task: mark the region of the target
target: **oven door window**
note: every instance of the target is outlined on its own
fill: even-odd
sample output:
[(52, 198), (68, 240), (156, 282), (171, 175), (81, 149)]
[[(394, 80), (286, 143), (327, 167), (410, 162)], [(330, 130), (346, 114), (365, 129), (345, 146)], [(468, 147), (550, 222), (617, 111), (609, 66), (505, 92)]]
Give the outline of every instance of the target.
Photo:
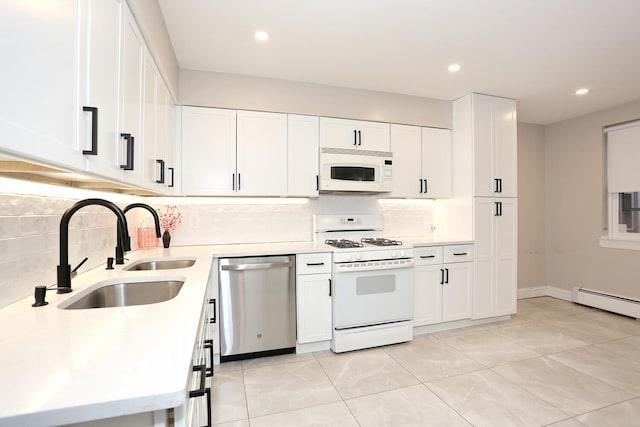
[(349, 166), (331, 166), (331, 179), (333, 180), (356, 181), (375, 182), (375, 167)]
[(413, 310), (413, 268), (401, 268), (390, 270), (342, 272), (335, 275), (333, 288), (334, 320), (334, 328), (341, 329), (399, 321), (412, 319)]

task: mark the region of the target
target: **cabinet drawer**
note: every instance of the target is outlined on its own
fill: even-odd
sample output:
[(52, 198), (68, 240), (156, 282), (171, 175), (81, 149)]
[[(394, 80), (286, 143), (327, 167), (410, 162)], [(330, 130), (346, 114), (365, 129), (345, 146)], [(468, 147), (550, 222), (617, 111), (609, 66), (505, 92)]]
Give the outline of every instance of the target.
[(415, 258), (415, 265), (425, 265), (442, 264), (443, 260), (443, 246), (432, 246), (430, 247), (422, 247), (414, 248)]
[(473, 261), (473, 245), (455, 245), (451, 246), (444, 246), (444, 263), (448, 263), (463, 262)]
[(308, 274), (331, 273), (332, 265), (332, 258), (331, 253), (311, 253), (309, 254), (300, 254), (296, 256), (296, 274)]

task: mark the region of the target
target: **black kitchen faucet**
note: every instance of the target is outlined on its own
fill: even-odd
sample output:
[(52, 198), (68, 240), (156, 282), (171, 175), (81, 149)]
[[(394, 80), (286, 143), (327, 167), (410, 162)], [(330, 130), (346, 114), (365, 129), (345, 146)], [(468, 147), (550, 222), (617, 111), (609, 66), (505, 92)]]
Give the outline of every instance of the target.
[[(159, 217), (157, 213), (153, 208), (146, 204), (142, 203), (132, 203), (127, 206), (123, 209), (123, 213), (125, 214), (130, 210), (134, 208), (142, 208), (148, 210), (152, 215), (154, 219), (156, 235), (159, 239), (161, 236), (161, 231)], [(122, 253), (120, 254), (116, 253), (116, 264), (124, 264), (124, 254)], [(118, 228), (118, 242), (122, 239), (120, 228)], [(130, 237), (128, 236), (125, 238), (129, 241), (127, 243), (130, 247)]]

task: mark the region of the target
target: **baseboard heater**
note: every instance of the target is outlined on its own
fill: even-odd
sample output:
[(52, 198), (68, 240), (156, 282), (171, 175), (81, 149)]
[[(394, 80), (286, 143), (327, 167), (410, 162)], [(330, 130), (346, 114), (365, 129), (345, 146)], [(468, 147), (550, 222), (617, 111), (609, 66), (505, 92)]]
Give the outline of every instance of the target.
[(640, 301), (635, 299), (583, 288), (574, 287), (572, 290), (572, 299), (576, 303), (593, 307), (616, 313), (635, 318), (640, 318)]

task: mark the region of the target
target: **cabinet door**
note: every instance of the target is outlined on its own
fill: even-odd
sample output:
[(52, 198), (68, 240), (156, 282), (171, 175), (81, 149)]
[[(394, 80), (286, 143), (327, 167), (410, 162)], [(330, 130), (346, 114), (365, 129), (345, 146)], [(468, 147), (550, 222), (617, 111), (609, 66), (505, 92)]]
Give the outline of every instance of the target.
[(318, 161), (319, 147), (319, 118), (315, 116), (293, 115), (287, 115), (288, 125), (288, 137), (287, 141), (288, 159), (288, 196), (305, 196), (318, 197), (318, 171), (319, 165)]
[(496, 280), (496, 294), (497, 298), (496, 307), (496, 315), (502, 315), (511, 314), (516, 312), (517, 297), (517, 199), (501, 198), (496, 201), (501, 204), (500, 209), (501, 216), (495, 216), (495, 236), (496, 246), (495, 250)]
[(494, 316), (496, 311), (495, 265), (494, 254), (495, 256), (494, 217), (497, 212), (495, 199), (491, 198), (474, 198), (474, 270), (472, 315), (474, 319), (479, 319)]
[(472, 94), (472, 120), (474, 147), (474, 196), (487, 196), (491, 197), (495, 196), (494, 157), (492, 138), (492, 97), (484, 95)]
[(256, 196), (283, 196), (287, 194), (287, 118), (286, 114), (245, 111), (237, 111), (237, 175), (236, 186), (237, 194)]
[(495, 195), (497, 197), (516, 197), (517, 193), (517, 128), (516, 105), (514, 100), (499, 98), (494, 98), (492, 102), (494, 157), (494, 178), (500, 179), (500, 192)]
[(156, 158), (164, 161), (164, 177), (160, 168), (162, 166), (156, 163), (156, 177), (160, 182), (164, 178), (163, 188), (163, 192), (167, 194), (176, 194), (176, 155), (175, 151), (176, 147), (175, 124), (175, 109), (172, 98), (162, 79), (158, 80), (158, 106), (157, 117), (156, 140)]
[(445, 274), (445, 282), (442, 286), (442, 321), (451, 321), (471, 318), (471, 301), (473, 277), (473, 263), (468, 262), (462, 263), (444, 264)]
[(126, 6), (123, 39), (121, 113), (121, 123), (120, 132), (131, 135), (133, 139), (133, 159), (131, 159), (128, 150), (126, 138), (120, 138), (118, 157), (122, 165), (129, 163), (133, 165), (133, 170), (123, 170), (122, 181), (136, 185), (143, 186), (143, 152), (142, 147), (144, 142), (143, 125), (144, 88), (143, 84), (145, 49), (145, 43), (130, 11)]
[[(120, 140), (118, 116), (119, 108), (121, 36), (123, 4), (121, 0), (85, 0), (80, 3), (81, 9), (80, 90), (81, 105), (79, 109), (80, 118), (79, 127), (80, 149), (90, 151), (94, 149), (96, 154), (85, 154), (85, 170), (92, 173), (114, 179), (119, 179), (122, 174), (117, 153), (117, 148)], [(93, 124), (93, 117), (91, 111), (83, 111), (83, 107), (97, 108), (97, 122)], [(97, 126), (97, 141), (92, 141), (92, 127)]]
[(443, 288), (442, 279), (442, 265), (431, 265), (427, 266), (415, 266), (414, 289), (414, 312), (413, 316), (414, 322), (414, 326), (419, 326), (433, 324), (442, 322), (442, 292)]
[(297, 340), (299, 344), (313, 342), (330, 340), (332, 336), (332, 313), (330, 289), (331, 283), (331, 274), (321, 274), (298, 275), (296, 283), (297, 313)]
[(236, 167), (236, 111), (219, 109), (195, 107), (182, 107), (182, 130), (181, 135), (182, 157), (182, 194), (187, 195), (230, 195), (235, 193), (233, 185)]
[(4, 60), (0, 74), (0, 90), (3, 100), (0, 104), (0, 148), (12, 153), (79, 170), (84, 168), (84, 160), (79, 146), (76, 128), (79, 108), (77, 100), (78, 92), (77, 48), (78, 42), (78, 6), (76, 1), (36, 4), (25, 2), (3, 2), (0, 8), (0, 38)]
[(143, 145), (143, 161), (144, 187), (157, 191), (159, 186), (156, 180), (159, 180), (159, 170), (156, 165), (157, 138), (160, 136), (158, 130), (158, 112), (159, 108), (158, 95), (158, 83), (159, 77), (157, 69), (151, 56), (147, 53), (145, 56), (144, 75), (144, 86), (143, 131), (144, 141), (140, 141)]
[(326, 147), (350, 149), (357, 149), (390, 152), (390, 124), (384, 123), (339, 119), (322, 117), (320, 120), (320, 147)]
[(424, 183), (420, 180), (422, 179), (421, 170), (422, 166), (421, 161), (421, 128), (416, 126), (397, 125), (392, 124), (390, 128), (391, 142), (391, 150), (393, 153), (393, 182), (392, 197), (420, 197), (424, 195)]
[(430, 198), (442, 198), (451, 197), (452, 175), (451, 148), (451, 131), (446, 129), (422, 128), (422, 149), (421, 162), (422, 178), (424, 180), (423, 196)]

